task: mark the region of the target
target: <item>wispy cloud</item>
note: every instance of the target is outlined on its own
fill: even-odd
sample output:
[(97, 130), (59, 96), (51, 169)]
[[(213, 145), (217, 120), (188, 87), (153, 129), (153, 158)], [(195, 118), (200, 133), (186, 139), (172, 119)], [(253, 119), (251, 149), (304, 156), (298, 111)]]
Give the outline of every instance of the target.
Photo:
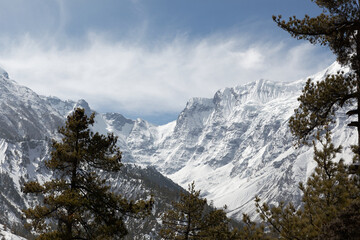
[(277, 81), (287, 81), (296, 80), (314, 73), (326, 67), (334, 60), (328, 52), (323, 51), (308, 44), (299, 42), (299, 45), (291, 46), (283, 42), (269, 42), (255, 41), (236, 35), (224, 37), (214, 36), (190, 40), (185, 37), (180, 37), (151, 47), (136, 43), (108, 41), (104, 38), (96, 34), (90, 34), (87, 41), (81, 44), (72, 44), (65, 47), (52, 42), (40, 41), (29, 37), (25, 37), (16, 43), (6, 43), (0, 52), (0, 65), (9, 72), (10, 77), (44, 95), (53, 95), (66, 99), (74, 99), (85, 98), (96, 111), (111, 111), (124, 112), (141, 115), (149, 115), (180, 111), (184, 107), (187, 100), (192, 97), (211, 97), (220, 88), (239, 85), (262, 78)]

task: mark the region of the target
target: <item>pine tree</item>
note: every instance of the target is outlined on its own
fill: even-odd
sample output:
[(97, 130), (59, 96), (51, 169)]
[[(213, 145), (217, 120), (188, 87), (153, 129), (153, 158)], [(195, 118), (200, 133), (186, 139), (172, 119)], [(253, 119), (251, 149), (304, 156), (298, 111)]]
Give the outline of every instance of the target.
[(344, 239), (349, 240), (358, 240), (360, 237), (360, 201), (354, 201), (351, 205), (340, 212), (337, 217), (332, 220), (327, 224), (325, 226), (323, 234), (321, 236), (322, 239), (335, 240), (340, 240)]
[[(310, 17), (306, 15), (303, 19), (298, 19), (294, 16), (287, 21), (282, 20), (281, 16), (273, 17), (274, 21), (282, 28), (287, 31), (295, 38), (307, 40), (311, 43), (327, 46), (333, 51), (341, 65), (349, 67), (351, 71), (347, 73), (341, 71), (336, 74), (327, 76), (325, 80), (314, 83), (309, 78), (299, 99), (300, 105), (295, 111), (294, 116), (290, 118), (289, 124), (292, 134), (302, 143), (314, 145), (314, 159), (317, 163), (315, 171), (308, 179), (306, 185), (300, 183), (300, 188), (303, 193), (303, 207), (298, 209), (291, 203), (280, 203), (276, 206), (270, 206), (265, 203), (260, 205), (260, 199), (256, 198), (257, 209), (264, 222), (268, 224), (269, 229), (281, 239), (343, 239), (340, 237), (347, 236), (344, 239), (358, 239), (356, 227), (344, 234), (341, 228), (333, 228), (331, 232), (328, 228), (337, 223), (344, 222), (344, 216), (355, 216), (358, 210), (356, 205), (360, 198), (359, 180), (360, 172), (356, 172), (356, 166), (360, 159), (360, 37), (359, 33), (360, 27), (360, 8), (358, 0), (313, 0), (324, 12), (316, 17)], [(357, 115), (357, 120), (347, 125), (357, 127), (358, 137), (358, 143), (352, 147), (355, 154), (353, 159), (354, 163), (352, 170), (342, 160), (334, 162), (335, 155), (341, 151), (341, 147), (335, 147), (331, 141), (329, 124), (334, 123), (336, 111), (344, 106), (356, 106), (346, 114), (350, 115)], [(318, 142), (324, 148), (320, 151), (316, 146)]]
[(200, 191), (196, 191), (194, 182), (188, 187), (188, 193), (182, 193), (179, 202), (173, 202), (171, 207), (174, 207), (165, 213), (162, 218), (163, 227), (160, 231), (160, 236), (165, 239), (173, 240), (206, 239), (210, 240), (213, 239), (230, 239), (231, 235), (229, 228), (229, 220), (226, 216), (226, 214), (223, 209), (207, 209), (207, 200), (200, 197)]
[[(324, 81), (314, 83), (309, 80), (303, 90), (303, 94), (299, 98), (300, 104), (299, 108), (295, 110), (295, 114), (290, 120), (290, 127), (293, 134), (303, 142), (307, 142), (310, 136), (315, 130), (322, 131), (324, 127), (333, 121), (336, 110), (347, 105), (355, 105), (354, 109), (348, 112), (348, 115), (357, 115), (357, 121), (350, 122), (349, 126), (356, 126), (358, 134), (358, 146), (360, 143), (360, 38), (360, 8), (358, 0), (313, 0), (324, 12), (317, 17), (309, 17), (307, 14), (302, 20), (295, 17), (290, 17), (288, 21), (282, 20), (281, 14), (277, 17), (273, 16), (274, 21), (282, 28), (287, 31), (295, 38), (308, 40), (311, 44), (317, 44), (328, 46), (336, 56), (339, 63), (344, 66), (349, 66), (352, 71), (349, 73), (340, 72), (335, 75), (328, 75)], [(360, 149), (357, 145), (353, 151), (359, 156)]]
[(238, 229), (234, 229), (233, 233), (232, 231), (233, 236), (234, 237), (230, 239), (239, 240), (271, 240), (273, 239), (269, 233), (266, 233), (265, 229), (265, 225), (262, 223), (257, 223), (251, 220), (248, 214), (243, 214), (243, 220), (244, 225), (240, 230)]
[(271, 207), (267, 204), (260, 204), (260, 199), (256, 198), (256, 205), (261, 217), (269, 226), (272, 231), (278, 234), (283, 239), (319, 239), (320, 236), (324, 236), (327, 232), (326, 228), (331, 221), (340, 216), (343, 211), (354, 203), (360, 200), (360, 190), (355, 183), (353, 179), (349, 177), (347, 167), (342, 159), (338, 163), (333, 161), (337, 153), (341, 152), (341, 147), (335, 147), (331, 141), (330, 133), (328, 130), (325, 135), (325, 140), (322, 140), (318, 133), (317, 138), (318, 142), (322, 145), (323, 149), (319, 150), (314, 144), (314, 159), (317, 163), (314, 173), (308, 179), (306, 185), (300, 183), (300, 188), (303, 193), (303, 208), (297, 210), (292, 203), (287, 204), (281, 203), (277, 206)]
[(116, 145), (117, 139), (112, 133), (106, 136), (91, 132), (89, 128), (94, 122), (94, 112), (89, 118), (85, 114), (84, 109), (77, 108), (67, 119), (66, 126), (59, 129), (59, 133), (63, 135), (62, 142), (53, 141), (53, 150), (51, 154), (51, 159), (45, 162), (46, 167), (53, 172), (52, 180), (41, 184), (35, 181), (27, 182), (22, 190), (26, 193), (39, 194), (43, 197), (42, 204), (25, 210), (24, 213), (29, 222), (29, 226), (39, 234), (37, 239), (120, 239), (128, 233), (124, 223), (124, 216), (147, 214), (151, 209), (152, 201), (129, 201), (123, 197), (112, 192), (105, 179), (101, 178), (99, 174), (104, 171), (111, 172), (119, 172), (121, 165), (121, 153)]

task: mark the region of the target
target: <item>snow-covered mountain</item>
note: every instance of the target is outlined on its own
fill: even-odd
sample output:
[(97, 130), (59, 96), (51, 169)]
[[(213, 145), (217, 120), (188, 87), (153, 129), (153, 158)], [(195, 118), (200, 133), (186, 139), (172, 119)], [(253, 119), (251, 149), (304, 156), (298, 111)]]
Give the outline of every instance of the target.
[[(137, 163), (154, 166), (162, 173), (185, 188), (190, 182), (195, 181), (197, 188), (202, 190), (205, 197), (214, 202), (215, 206), (227, 205), (231, 216), (240, 219), (243, 212), (255, 213), (254, 196), (259, 195), (262, 200), (269, 202), (287, 201), (291, 200), (300, 203), (300, 192), (297, 185), (300, 181), (305, 182), (315, 165), (312, 159), (313, 149), (308, 147), (294, 148), (294, 141), (288, 127), (288, 121), (298, 104), (297, 98), (301, 94), (301, 90), (308, 77), (294, 82), (280, 83), (263, 80), (256, 81), (243, 86), (222, 89), (215, 93), (214, 98), (194, 98), (188, 101), (185, 108), (180, 114), (177, 120), (163, 126), (153, 126), (143, 121), (134, 122), (132, 130), (126, 135), (126, 147)], [(349, 143), (356, 143), (354, 132), (346, 126), (347, 119), (344, 110), (338, 113), (339, 122), (334, 131), (334, 142), (338, 144)], [(310, 77), (315, 81), (323, 79), (327, 74), (336, 73), (341, 67), (335, 63), (327, 69)], [(350, 159), (350, 149), (346, 148), (343, 155), (345, 159)], [(118, 123), (107, 121), (110, 127)]]
[[(288, 121), (298, 104), (297, 99), (307, 78), (298, 81), (285, 83), (261, 80), (244, 85), (217, 91), (213, 98), (196, 98), (190, 99), (176, 121), (158, 127), (142, 119), (131, 120), (118, 113), (97, 114), (93, 130), (102, 133), (112, 132), (119, 137), (118, 143), (123, 153), (123, 162), (140, 165), (142, 169), (151, 166), (183, 187), (195, 180), (196, 188), (202, 190), (203, 196), (214, 202), (214, 206), (228, 205), (229, 215), (240, 219), (242, 212), (254, 212), (254, 196), (259, 195), (264, 201), (272, 202), (293, 200), (300, 203), (300, 193), (297, 182), (305, 181), (314, 168), (312, 157), (313, 149), (308, 147), (293, 148), (293, 139), (288, 128)], [(41, 180), (48, 178), (48, 172), (42, 166), (43, 160), (49, 157), (49, 139), (58, 137), (56, 133), (57, 127), (64, 123), (66, 115), (77, 106), (83, 107), (90, 114), (91, 109), (85, 100), (75, 101), (64, 101), (54, 97), (43, 97), (9, 79), (8, 73), (0, 69), (0, 175), (2, 183), (9, 182), (7, 190), (0, 190), (0, 206), (14, 219), (18, 218), (13, 209), (27, 206), (28, 200), (21, 194), (20, 187), (23, 181), (33, 178)], [(339, 122), (333, 129), (335, 143), (356, 143), (354, 132), (346, 126), (347, 120), (344, 109), (338, 113)], [(324, 78), (326, 74), (334, 73), (341, 68), (335, 63), (327, 69), (310, 77), (316, 81)], [(350, 150), (346, 147), (343, 156), (349, 160)], [(120, 180), (114, 177), (113, 184)]]
[(1, 239), (12, 240), (26, 240), (25, 238), (21, 237), (18, 236), (10, 232), (7, 227), (1, 224), (0, 225), (0, 237)]
[[(30, 180), (36, 180), (41, 182), (48, 181), (52, 174), (45, 168), (44, 161), (50, 157), (51, 147), (51, 138), (60, 139), (56, 129), (65, 123), (65, 117), (76, 107), (83, 107), (88, 113), (92, 112), (85, 100), (73, 101), (63, 101), (54, 97), (41, 97), (28, 88), (22, 86), (11, 80), (6, 72), (0, 68), (0, 238), (11, 239), (20, 239), (16, 235), (26, 236), (27, 232), (23, 229), (21, 210), (33, 205), (37, 199), (24, 195), (21, 190), (23, 183)], [(129, 234), (128, 239), (154, 239), (150, 236), (156, 236), (160, 225), (158, 220), (165, 207), (175, 200), (183, 189), (169, 179), (160, 174), (154, 167), (138, 167), (131, 164), (126, 164), (119, 173), (106, 176), (114, 191), (118, 192), (130, 199), (148, 198), (153, 194), (155, 201), (152, 215), (146, 219), (146, 223), (139, 219), (127, 219), (127, 225), (132, 233), (136, 233), (136, 235)], [(102, 115), (98, 114), (96, 118), (96, 125), (93, 131), (107, 132), (107, 124)], [(121, 121), (118, 116), (117, 121)]]

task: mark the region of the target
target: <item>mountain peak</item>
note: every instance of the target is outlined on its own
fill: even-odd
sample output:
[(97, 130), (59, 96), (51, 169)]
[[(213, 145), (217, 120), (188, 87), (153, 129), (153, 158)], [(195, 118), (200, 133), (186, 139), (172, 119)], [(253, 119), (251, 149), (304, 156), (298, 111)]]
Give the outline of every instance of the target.
[(9, 79), (9, 75), (8, 74), (5, 70), (0, 67), (0, 77), (2, 77), (6, 79)]
[(89, 104), (83, 99), (79, 99), (81, 100), (78, 100), (74, 108), (74, 109), (79, 107), (84, 109), (85, 110), (85, 114), (88, 116), (90, 116), (92, 113), (92, 109), (91, 111)]

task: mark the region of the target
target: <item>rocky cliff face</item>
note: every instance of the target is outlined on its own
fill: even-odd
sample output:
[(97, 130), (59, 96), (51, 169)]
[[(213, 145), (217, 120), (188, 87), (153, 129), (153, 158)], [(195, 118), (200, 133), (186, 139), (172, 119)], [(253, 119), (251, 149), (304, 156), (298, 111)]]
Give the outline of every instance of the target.
[[(10, 79), (5, 71), (0, 70), (0, 235), (10, 239), (21, 239), (10, 233), (10, 229), (17, 234), (23, 235), (25, 231), (22, 227), (22, 215), (21, 210), (36, 203), (36, 198), (24, 195), (21, 190), (24, 181), (35, 180), (42, 182), (50, 180), (51, 174), (45, 167), (44, 161), (49, 159), (51, 150), (51, 139), (60, 139), (57, 129), (65, 123), (66, 116), (76, 107), (82, 107), (90, 114), (91, 110), (86, 101), (82, 100), (76, 102), (69, 100), (63, 101), (55, 97), (44, 97), (38, 95), (28, 88), (20, 85)], [(115, 191), (131, 199), (148, 198), (152, 193), (156, 201), (152, 215), (144, 221), (137, 219), (126, 219), (130, 232), (137, 232), (136, 236), (129, 234), (128, 239), (151, 239), (157, 236), (160, 215), (171, 202), (176, 199), (182, 188), (161, 174), (154, 168), (145, 166), (139, 167), (129, 163), (133, 161), (128, 151), (123, 155), (128, 163), (123, 168), (120, 173), (104, 176)], [(118, 129), (119, 133), (128, 134), (134, 121), (126, 119), (119, 114), (111, 114), (103, 115), (97, 114), (96, 123), (92, 130), (104, 133)], [(119, 145), (125, 146), (124, 140), (126, 136), (120, 136)], [(112, 121), (111, 128), (107, 129)]]
[[(134, 176), (131, 171), (122, 176), (112, 176), (111, 183), (117, 190), (124, 189), (124, 194), (144, 196), (155, 188), (163, 205), (172, 202), (169, 198), (161, 200), (167, 193), (175, 194), (179, 189), (175, 184), (160, 175), (158, 171), (178, 184), (186, 188), (190, 182), (195, 181), (197, 188), (202, 190), (203, 196), (214, 202), (215, 206), (228, 206), (230, 216), (241, 218), (241, 212), (254, 212), (254, 196), (258, 195), (265, 201), (272, 202), (292, 200), (299, 203), (300, 197), (298, 182), (305, 181), (314, 168), (312, 157), (313, 148), (305, 147), (294, 149), (293, 140), (288, 127), (288, 121), (298, 104), (297, 99), (307, 78), (295, 82), (281, 83), (261, 80), (242, 86), (222, 89), (215, 93), (214, 98), (191, 98), (177, 120), (159, 127), (141, 119), (131, 120), (118, 113), (97, 113), (93, 130), (104, 134), (112, 132), (119, 137), (118, 143), (123, 153), (123, 161), (129, 164), (129, 169), (136, 164), (133, 168), (139, 178), (131, 185), (127, 180)], [(83, 107), (90, 114), (91, 110), (85, 100), (75, 101), (64, 101), (54, 97), (43, 97), (9, 79), (8, 74), (1, 69), (0, 75), (0, 212), (4, 213), (0, 218), (0, 223), (10, 220), (14, 222), (19, 221), (21, 208), (28, 207), (32, 200), (22, 194), (21, 187), (23, 182), (33, 178), (43, 182), (50, 177), (50, 173), (45, 169), (43, 163), (49, 156), (51, 138), (59, 138), (56, 129), (65, 122), (65, 117), (77, 106)], [(343, 110), (338, 113), (338, 123), (333, 129), (335, 143), (347, 145), (356, 143), (355, 132), (346, 127), (347, 119)], [(335, 73), (340, 67), (335, 63), (327, 69), (311, 77), (316, 81), (323, 79), (327, 73)], [(346, 148), (342, 156), (346, 159), (351, 159), (350, 149)], [(153, 223), (158, 224), (155, 216)], [(147, 170), (150, 165), (152, 170)]]
[[(190, 182), (195, 181), (198, 188), (203, 190), (204, 196), (213, 201), (216, 206), (228, 205), (229, 214), (236, 218), (241, 218), (243, 212), (254, 212), (254, 196), (258, 195), (266, 202), (293, 201), (300, 203), (301, 196), (298, 187), (300, 181), (305, 182), (314, 167), (312, 157), (313, 149), (308, 147), (294, 148), (294, 142), (288, 127), (288, 121), (298, 104), (297, 99), (307, 79), (305, 78), (295, 82), (281, 83), (261, 80), (242, 86), (222, 89), (215, 93), (213, 98), (196, 98), (190, 99), (185, 108), (179, 115), (177, 120), (163, 126), (154, 126), (143, 121), (137, 120), (132, 124), (133, 128), (124, 139), (125, 147), (136, 163), (155, 166), (159, 171), (185, 188)], [(356, 143), (354, 131), (346, 127), (345, 109), (338, 112), (338, 123), (333, 129), (335, 143), (347, 146), (351, 143)], [(336, 73), (341, 67), (335, 63), (327, 69), (311, 77), (315, 82), (323, 79), (327, 74)], [(346, 148), (342, 156), (346, 159), (351, 160), (350, 148)], [(117, 121), (107, 122), (111, 127)]]

